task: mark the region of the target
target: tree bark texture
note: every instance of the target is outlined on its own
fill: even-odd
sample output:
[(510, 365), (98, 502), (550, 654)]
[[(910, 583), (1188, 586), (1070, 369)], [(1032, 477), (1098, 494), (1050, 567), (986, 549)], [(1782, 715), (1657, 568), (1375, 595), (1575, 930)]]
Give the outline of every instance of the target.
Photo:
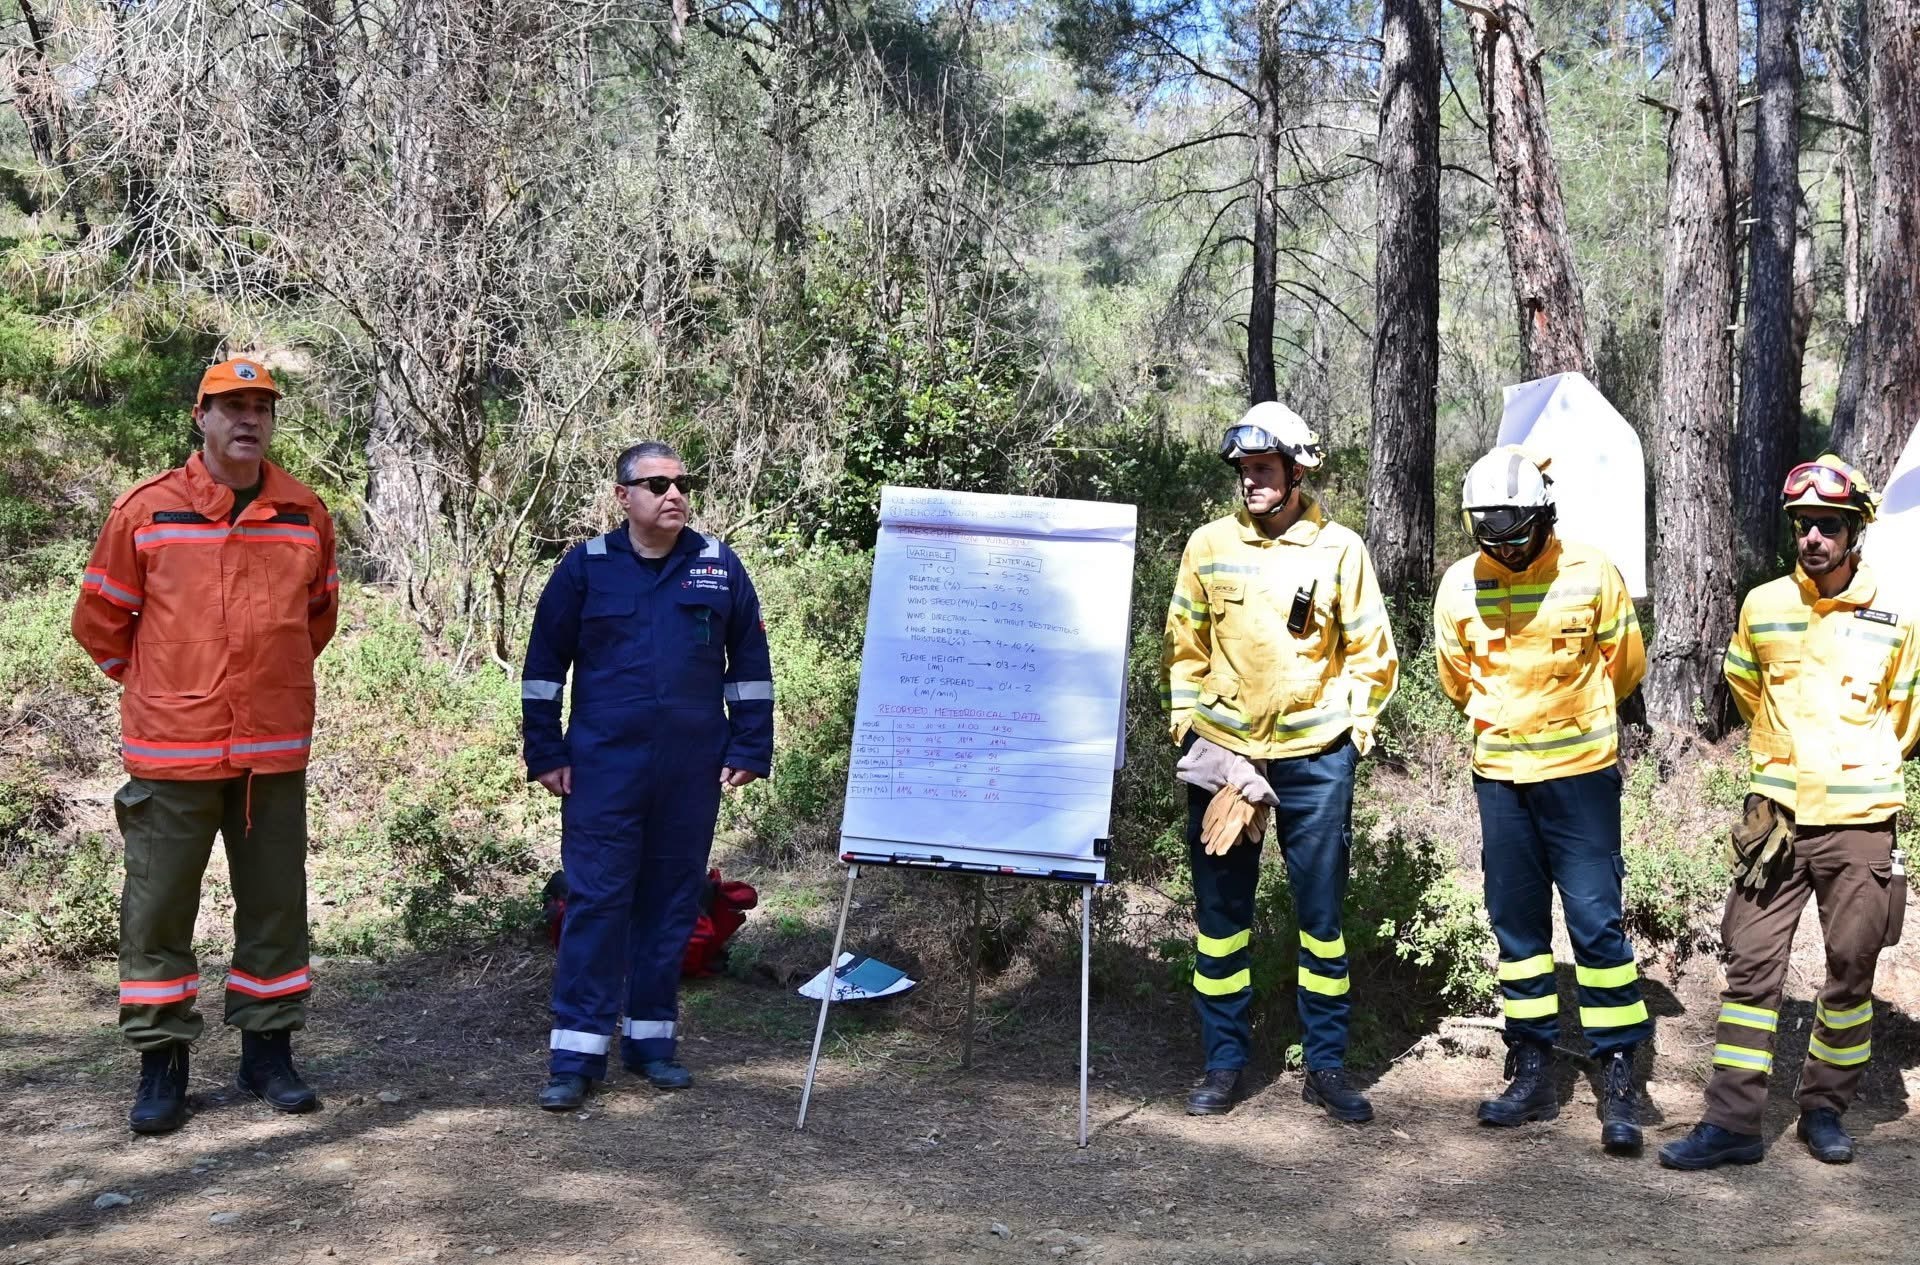
[(1493, 0), (1489, 6), (1466, 5), (1482, 100), (1486, 110), (1497, 207), (1509, 262), (1525, 361), (1531, 378), (1573, 371), (1593, 374), (1584, 303), (1567, 223), (1561, 185), (1549, 138), (1544, 84), (1537, 65), (1541, 56), (1523, 0)]
[(1251, 291), (1247, 326), (1249, 402), (1257, 403), (1278, 398), (1274, 346), (1277, 263), (1276, 215), (1281, 142), (1281, 90), (1280, 23), (1283, 0), (1261, 0), (1259, 23), (1260, 43), (1257, 90), (1258, 104), (1255, 132)]
[(1884, 483), (1920, 412), (1920, 332), (1913, 328), (1920, 302), (1920, 186), (1920, 0), (1870, 0), (1868, 16), (1870, 58), (1869, 91), (1871, 120), (1870, 162), (1873, 178), (1870, 212), (1871, 244), (1865, 291), (1866, 342), (1858, 406), (1848, 430), (1835, 429), (1833, 445), (1878, 485)]
[(1675, 11), (1671, 65), (1675, 96), (1669, 120), (1669, 205), (1661, 360), (1661, 423), (1653, 438), (1658, 533), (1652, 581), (1657, 627), (1647, 681), (1649, 716), (1655, 723), (1676, 729), (1721, 732), (1727, 707), (1720, 665), (1736, 612), (1728, 449), (1731, 436), (1735, 251), (1737, 0), (1681, 0)]
[(1858, 160), (1863, 109), (1857, 71), (1862, 58), (1861, 0), (1822, 0), (1820, 21), (1815, 25), (1821, 56), (1827, 67), (1828, 109), (1838, 124), (1833, 162), (1839, 175), (1842, 246), (1842, 316), (1849, 330), (1831, 423), (1834, 433), (1852, 432), (1863, 374), (1866, 343), (1863, 336), (1865, 251)]
[[(1386, 0), (1377, 157), (1376, 309), (1372, 375), (1372, 420), (1367, 541), (1384, 589), (1401, 610), (1413, 609), (1432, 589), (1435, 521), (1433, 476), (1438, 372), (1440, 19), (1438, 0)], [(1417, 638), (1420, 621), (1409, 621), (1409, 635)]]
[(1758, 0), (1756, 39), (1757, 107), (1753, 151), (1753, 184), (1739, 418), (1733, 461), (1737, 559), (1742, 576), (1754, 579), (1773, 569), (1780, 530), (1777, 492), (1795, 453), (1799, 419), (1797, 360), (1794, 354), (1795, 279), (1794, 270), (1799, 202), (1796, 108), (1799, 83), (1798, 0)]

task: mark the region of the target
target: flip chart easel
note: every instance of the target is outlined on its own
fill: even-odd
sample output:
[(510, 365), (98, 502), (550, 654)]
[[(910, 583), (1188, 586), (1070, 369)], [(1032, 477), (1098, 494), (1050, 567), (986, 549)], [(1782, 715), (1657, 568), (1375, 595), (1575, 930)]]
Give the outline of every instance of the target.
[[(1086, 1146), (1091, 905), (1094, 886), (1104, 883), (1113, 773), (1123, 761), (1124, 693), (1135, 522), (1132, 505), (884, 488), (840, 850), (848, 872), (829, 965), (840, 961), (855, 883), (864, 865), (972, 875), (975, 880), (963, 1066), (971, 1066), (982, 894), (988, 875), (1081, 885), (1080, 1146)], [(830, 986), (821, 1002), (796, 1128), (804, 1129), (833, 994)]]

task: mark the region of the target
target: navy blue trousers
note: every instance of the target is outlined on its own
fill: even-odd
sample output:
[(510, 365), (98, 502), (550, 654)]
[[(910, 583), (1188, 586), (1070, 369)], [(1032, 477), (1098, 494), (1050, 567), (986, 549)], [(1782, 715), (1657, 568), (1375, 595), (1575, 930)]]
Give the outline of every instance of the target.
[[(1307, 1068), (1317, 1070), (1342, 1066), (1346, 1054), (1349, 1012), (1348, 960), (1342, 929), (1342, 910), (1348, 882), (1353, 781), (1359, 752), (1345, 736), (1326, 751), (1310, 756), (1268, 762), (1266, 775), (1280, 802), (1272, 815), (1296, 909), (1300, 944), (1296, 995)], [(1249, 949), (1264, 840), (1243, 842), (1219, 857), (1206, 855), (1199, 836), (1211, 794), (1189, 785), (1187, 834), (1198, 927), (1194, 995), (1208, 1070), (1244, 1068), (1250, 1058), (1252, 990)]]
[(1499, 946), (1499, 978), (1508, 1041), (1556, 1042), (1559, 1035), (1558, 997), (1552, 949), (1552, 896), (1557, 886), (1575, 958), (1581, 1025), (1596, 1055), (1628, 1048), (1651, 1036), (1652, 1024), (1641, 995), (1633, 950), (1624, 933), (1620, 798), (1622, 778), (1617, 766), (1536, 783), (1513, 783), (1474, 776), (1482, 829), (1485, 900)]
[(618, 1031), (623, 1060), (631, 1066), (675, 1056), (681, 962), (698, 914), (721, 793), (718, 782), (726, 735), (724, 715), (651, 707), (642, 726), (608, 717), (579, 717), (568, 736), (574, 791), (563, 803), (562, 863), (570, 889), (553, 983), (553, 1027), (550, 1037), (550, 1071), (605, 1079), (611, 1042)]

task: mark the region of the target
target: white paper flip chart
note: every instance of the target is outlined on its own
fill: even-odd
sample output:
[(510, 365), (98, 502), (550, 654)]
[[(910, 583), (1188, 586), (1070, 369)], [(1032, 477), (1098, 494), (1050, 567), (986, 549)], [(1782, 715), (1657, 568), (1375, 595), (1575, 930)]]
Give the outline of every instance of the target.
[(1883, 502), (1875, 523), (1867, 528), (1862, 543), (1862, 555), (1877, 577), (1881, 592), (1875, 603), (1890, 608), (1910, 619), (1920, 619), (1920, 428), (1915, 428), (1883, 491)]
[(1600, 548), (1617, 567), (1633, 598), (1644, 598), (1648, 595), (1645, 516), (1646, 470), (1642, 446), (1631, 425), (1581, 373), (1564, 373), (1507, 387), (1497, 444), (1523, 444), (1529, 451), (1552, 459), (1549, 471), (1557, 513), (1557, 530), (1562, 538)]
[(926, 866), (982, 867), (1042, 877), (1103, 877), (1113, 781), (1120, 743), (1136, 512), (1128, 505), (887, 487), (883, 490), (842, 838), (846, 859)]

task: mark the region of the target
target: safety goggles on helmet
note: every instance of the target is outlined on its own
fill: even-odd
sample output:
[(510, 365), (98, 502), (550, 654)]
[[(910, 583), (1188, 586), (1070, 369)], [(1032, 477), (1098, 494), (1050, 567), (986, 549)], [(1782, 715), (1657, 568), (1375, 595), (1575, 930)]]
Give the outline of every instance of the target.
[(1224, 434), (1219, 447), (1219, 456), (1225, 461), (1234, 462), (1245, 456), (1271, 454), (1278, 454), (1291, 460), (1294, 456), (1290, 446), (1283, 443), (1267, 429), (1256, 424), (1242, 423), (1230, 427)]
[(1542, 507), (1501, 506), (1467, 511), (1470, 527), (1477, 543), (1485, 547), (1516, 547), (1526, 545), (1532, 540), (1543, 514)]
[(1790, 512), (1797, 507), (1829, 507), (1861, 515), (1864, 521), (1872, 521), (1876, 505), (1874, 493), (1863, 478), (1836, 457), (1826, 456), (1816, 461), (1799, 464), (1789, 471), (1782, 488), (1782, 507)]

